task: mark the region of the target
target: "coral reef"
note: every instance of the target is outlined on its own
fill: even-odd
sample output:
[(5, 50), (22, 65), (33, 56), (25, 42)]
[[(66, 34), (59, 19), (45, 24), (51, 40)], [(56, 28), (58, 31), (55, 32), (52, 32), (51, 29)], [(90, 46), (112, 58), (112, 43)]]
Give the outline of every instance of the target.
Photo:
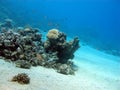
[(29, 84), (30, 83), (30, 79), (26, 73), (21, 73), (13, 77), (11, 81), (20, 83), (21, 84)]
[(25, 60), (18, 60), (15, 62), (16, 66), (16, 67), (28, 69), (31, 67), (31, 63)]
[(13, 21), (10, 19), (5, 19), (5, 22), (0, 24), (0, 27), (2, 31), (10, 29), (14, 28), (13, 27), (13, 23), (12, 25)]
[(44, 51), (43, 48), (40, 47), (42, 43), (41, 40), (41, 34), (36, 33), (32, 33), (34, 32), (32, 29), (30, 33), (30, 31), (26, 31), (26, 29), (21, 31), (23, 32), (22, 33), (25, 33), (23, 34), (20, 33), (22, 32), (14, 32), (13, 30), (9, 30), (3, 33), (0, 33), (0, 40), (1, 38), (0, 45), (0, 56), (2, 56), (6, 58), (7, 59), (12, 59), (10, 60), (14, 61), (21, 59), (19, 60), (25, 60), (29, 61), (30, 60), (34, 58), (32, 57), (35, 57), (38, 52), (41, 53)]
[(57, 72), (68, 75), (69, 74), (74, 74), (75, 69), (74, 71), (73, 67), (74, 65), (72, 61), (70, 60), (74, 58), (74, 53), (79, 47), (79, 41), (78, 37), (75, 37), (73, 40), (69, 41), (66, 40), (67, 36), (62, 32), (61, 32), (57, 29), (53, 29), (49, 30), (46, 36), (48, 40), (42, 41), (42, 35), (39, 30), (40, 29), (29, 27), (31, 26), (22, 27), (12, 28), (7, 24), (4, 25), (4, 31), (2, 25), (0, 29), (1, 30), (0, 35), (0, 57), (5, 57), (3, 58), (7, 61), (9, 61), (9, 60), (15, 63), (17, 68), (18, 67), (28, 69), (32, 66), (37, 66), (39, 65), (48, 68), (52, 68), (56, 70)]
[(67, 42), (66, 39), (66, 35), (62, 32), (61, 32), (56, 29), (53, 29), (49, 31), (47, 35), (48, 40), (44, 43), (44, 47), (47, 53), (52, 52), (56, 52), (59, 59), (58, 58), (58, 62), (62, 63), (66, 63), (69, 59), (73, 59), (74, 55), (74, 53), (79, 47), (79, 41), (78, 37), (75, 38), (71, 41)]

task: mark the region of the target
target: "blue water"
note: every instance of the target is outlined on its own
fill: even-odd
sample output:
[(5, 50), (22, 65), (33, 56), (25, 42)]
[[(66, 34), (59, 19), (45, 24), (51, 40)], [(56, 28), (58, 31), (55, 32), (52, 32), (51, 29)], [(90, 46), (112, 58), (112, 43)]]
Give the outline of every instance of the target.
[[(52, 28), (57, 28), (64, 32), (69, 36), (71, 37), (75, 36), (79, 36), (81, 41), (82, 41), (91, 46), (97, 49), (109, 52), (119, 56), (120, 54), (120, 1), (118, 0), (0, 0), (1, 5), (4, 7), (3, 12), (4, 13), (6, 14), (6, 17), (13, 19), (14, 22), (15, 20), (16, 26), (23, 26), (27, 24), (29, 24), (34, 27), (38, 27), (43, 30), (47, 31)], [(2, 19), (1, 14), (1, 22), (5, 17)]]

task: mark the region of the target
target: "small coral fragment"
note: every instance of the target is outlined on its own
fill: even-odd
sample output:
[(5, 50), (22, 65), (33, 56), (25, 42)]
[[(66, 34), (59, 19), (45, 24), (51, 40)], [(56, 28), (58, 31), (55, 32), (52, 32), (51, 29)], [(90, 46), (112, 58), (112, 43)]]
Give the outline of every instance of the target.
[(20, 83), (21, 84), (29, 84), (30, 83), (30, 79), (26, 73), (21, 73), (13, 77), (11, 81)]

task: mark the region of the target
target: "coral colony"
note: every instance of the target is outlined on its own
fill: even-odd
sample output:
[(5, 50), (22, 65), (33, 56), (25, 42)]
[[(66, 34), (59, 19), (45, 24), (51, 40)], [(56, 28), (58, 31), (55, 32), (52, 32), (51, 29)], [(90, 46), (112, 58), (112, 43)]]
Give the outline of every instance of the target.
[[(70, 75), (74, 74), (75, 71), (73, 62), (70, 60), (74, 58), (74, 52), (80, 47), (79, 45), (79, 41), (78, 37), (76, 37), (72, 40), (70, 41), (66, 41), (66, 37), (68, 37), (63, 33), (56, 29), (53, 29), (49, 30), (46, 36), (48, 38), (44, 41), (42, 41), (42, 34), (39, 29), (34, 28), (27, 26), (29, 27), (13, 27), (12, 22), (12, 20), (8, 19), (6, 19), (4, 23), (1, 23), (0, 28), (0, 57), (7, 61), (9, 61), (15, 63), (16, 67), (28, 69), (32, 66), (37, 66), (39, 65), (44, 67), (51, 68), (55, 69), (57, 72), (67, 75), (72, 74)], [(15, 78), (15, 82), (17, 79), (18, 78)], [(14, 82), (14, 79), (13, 80)]]
[(17, 82), (21, 84), (29, 84), (30, 83), (30, 79), (27, 74), (23, 73), (21, 73), (13, 77), (11, 81), (13, 82)]

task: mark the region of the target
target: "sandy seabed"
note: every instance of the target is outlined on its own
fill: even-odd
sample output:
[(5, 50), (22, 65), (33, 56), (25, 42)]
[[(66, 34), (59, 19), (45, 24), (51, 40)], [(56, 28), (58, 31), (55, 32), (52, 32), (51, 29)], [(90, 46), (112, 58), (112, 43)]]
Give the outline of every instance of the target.
[[(82, 46), (75, 54), (74, 62), (78, 67), (79, 68), (78, 71), (76, 71), (75, 75), (65, 75), (57, 73), (55, 70), (42, 67), (41, 66), (33, 67), (30, 69), (26, 69), (16, 68), (14, 64), (13, 63), (5, 62), (4, 60), (0, 59), (0, 90), (120, 90), (120, 57), (118, 57), (110, 55), (104, 53), (91, 48), (88, 46)], [(30, 84), (26, 85), (22, 85), (16, 82), (11, 82), (12, 77), (18, 74), (19, 73), (26, 73), (29, 75), (30, 79)]]

